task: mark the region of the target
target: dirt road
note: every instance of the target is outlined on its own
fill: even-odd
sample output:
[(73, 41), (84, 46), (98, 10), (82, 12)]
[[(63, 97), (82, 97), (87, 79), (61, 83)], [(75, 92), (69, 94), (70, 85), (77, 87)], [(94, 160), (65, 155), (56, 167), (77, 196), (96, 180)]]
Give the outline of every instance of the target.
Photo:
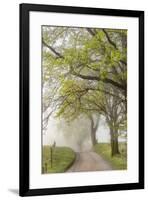
[(101, 157), (101, 156), (94, 152), (78, 152), (76, 156), (76, 159), (74, 163), (67, 171), (68, 172), (74, 172), (91, 171), (97, 171), (112, 170), (112, 168), (110, 164)]

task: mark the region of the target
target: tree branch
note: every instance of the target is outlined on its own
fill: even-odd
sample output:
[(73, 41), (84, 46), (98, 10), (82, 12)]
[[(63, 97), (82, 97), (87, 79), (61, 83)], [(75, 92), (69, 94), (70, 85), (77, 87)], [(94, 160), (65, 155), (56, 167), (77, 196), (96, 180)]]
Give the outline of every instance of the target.
[(97, 33), (93, 32), (91, 28), (86, 28), (87, 31), (93, 36), (97, 35), (95, 34)]
[(72, 74), (79, 77), (83, 79), (90, 80), (103, 81), (103, 82), (111, 84), (118, 88), (119, 88), (125, 91), (126, 90), (126, 86), (119, 84), (121, 83), (116, 82), (113, 80), (108, 78), (102, 79), (98, 76), (97, 78), (97, 76), (83, 75), (76, 72), (71, 68), (71, 70)]
[(50, 51), (52, 51), (57, 58), (64, 58), (63, 55), (62, 55), (58, 52), (52, 47), (49, 45), (43, 40), (42, 41), (43, 45), (47, 47)]
[(116, 45), (111, 39), (109, 35), (105, 29), (102, 29), (104, 33), (105, 34), (108, 41), (116, 50), (118, 49)]
[(127, 62), (121, 59), (120, 62), (125, 65), (127, 65)]

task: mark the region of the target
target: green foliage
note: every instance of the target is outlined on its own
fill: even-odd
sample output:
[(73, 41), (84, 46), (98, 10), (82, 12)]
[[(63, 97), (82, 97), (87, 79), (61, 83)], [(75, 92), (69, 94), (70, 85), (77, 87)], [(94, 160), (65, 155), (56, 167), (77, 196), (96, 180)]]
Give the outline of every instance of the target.
[[(126, 95), (127, 69), (126, 63), (127, 59), (127, 30), (105, 29), (106, 33), (101, 29), (91, 28), (92, 34), (86, 28), (52, 27), (43, 26), (42, 35), (43, 39), (54, 51), (47, 47), (43, 46), (43, 76), (44, 86), (48, 82), (53, 89), (49, 92), (52, 100), (51, 107), (55, 108), (56, 117), (62, 117), (68, 120), (73, 120), (82, 114), (89, 115), (93, 113), (97, 113), (107, 115), (108, 110), (107, 107), (108, 103), (105, 97), (107, 91), (107, 98), (110, 99), (110, 93), (115, 94), (117, 98), (121, 98), (126, 99)], [(54, 88), (58, 88), (55, 96), (54, 92)], [(46, 104), (47, 98), (44, 98), (44, 104)], [(97, 79), (90, 79), (94, 77)], [(125, 88), (125, 90), (120, 88)]]
[[(59, 173), (64, 172), (71, 166), (75, 159), (75, 154), (73, 150), (67, 147), (54, 147), (53, 150), (53, 160), (52, 169), (51, 166), (51, 160), (50, 162), (51, 155), (51, 151), (50, 146), (43, 146), (42, 153), (43, 157), (42, 158), (42, 168), (44, 173)], [(47, 165), (47, 172), (44, 172), (44, 171), (46, 167), (45, 165)]]
[(119, 154), (121, 155), (117, 155), (113, 157), (111, 157), (111, 147), (109, 143), (99, 143), (94, 146), (94, 151), (100, 155), (106, 160), (110, 162), (114, 170), (123, 170), (127, 169), (127, 148), (126, 143), (119, 143), (119, 149), (121, 153)]
[[(63, 72), (69, 71), (70, 67), (74, 67), (75, 71), (79, 72), (79, 69), (86, 74), (90, 74), (94, 71), (98, 70), (98, 75), (102, 80), (111, 76), (111, 71), (114, 76), (114, 80), (121, 81), (121, 77), (120, 73), (114, 73), (113, 68), (117, 68), (118, 72), (118, 66), (121, 59), (126, 63), (126, 47), (121, 47), (121, 42), (123, 35), (121, 34), (125, 34), (125, 30), (123, 33), (120, 31), (114, 30), (110, 31), (110, 36), (115, 43), (117, 39), (117, 45), (119, 49), (115, 49), (107, 40), (105, 35), (101, 29), (95, 29), (96, 33), (95, 37), (90, 37), (89, 33), (83, 28), (74, 28), (76, 29), (58, 27), (54, 29), (47, 28), (46, 32), (51, 30), (55, 32), (55, 36), (57, 35), (57, 38), (52, 39), (51, 35), (43, 32), (43, 38), (46, 42), (54, 47), (55, 45), (55, 50), (61, 53), (63, 57), (62, 59), (54, 57), (53, 52), (49, 52), (47, 49), (43, 51), (43, 60), (44, 66), (48, 66), (47, 69), (51, 71), (51, 67), (55, 71), (60, 70), (60, 72), (65, 71)], [(63, 42), (59, 42), (59, 45), (56, 44), (60, 41), (63, 40)], [(125, 75), (126, 67), (124, 71), (122, 71)], [(67, 36), (65, 38), (64, 36), (67, 32)], [(56, 33), (56, 32), (61, 33), (61, 35)], [(124, 80), (126, 77), (124, 74)], [(114, 38), (116, 39), (115, 42)]]

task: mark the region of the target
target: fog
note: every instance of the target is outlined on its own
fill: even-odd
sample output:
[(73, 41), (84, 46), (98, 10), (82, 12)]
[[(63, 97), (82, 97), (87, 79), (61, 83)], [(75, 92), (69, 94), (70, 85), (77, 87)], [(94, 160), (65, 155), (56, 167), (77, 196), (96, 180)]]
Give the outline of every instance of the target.
[[(87, 119), (83, 117), (79, 117), (79, 118), (69, 123), (65, 121), (62, 119), (51, 118), (49, 119), (47, 131), (43, 135), (43, 145), (51, 145), (55, 142), (57, 147), (58, 146), (66, 146), (70, 147), (76, 151), (78, 152), (83, 151), (88, 151), (92, 148), (90, 134), (90, 121)], [(96, 137), (98, 142), (109, 142), (110, 140), (109, 129), (103, 117), (101, 117), (99, 123), (98, 129), (97, 130)]]

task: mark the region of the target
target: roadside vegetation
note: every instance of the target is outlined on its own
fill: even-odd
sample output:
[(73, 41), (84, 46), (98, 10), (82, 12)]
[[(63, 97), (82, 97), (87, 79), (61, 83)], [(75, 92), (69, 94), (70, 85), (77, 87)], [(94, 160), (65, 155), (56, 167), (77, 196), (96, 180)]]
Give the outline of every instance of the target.
[(75, 153), (71, 148), (67, 147), (52, 147), (51, 149), (51, 146), (43, 146), (42, 153), (42, 173), (56, 173), (65, 172), (73, 163), (75, 159)]
[(113, 156), (111, 156), (111, 147), (109, 143), (99, 143), (94, 146), (94, 151), (100, 155), (107, 161), (112, 165), (113, 169), (118, 170), (122, 170), (127, 169), (127, 150), (126, 143), (119, 143), (119, 148), (120, 154)]

